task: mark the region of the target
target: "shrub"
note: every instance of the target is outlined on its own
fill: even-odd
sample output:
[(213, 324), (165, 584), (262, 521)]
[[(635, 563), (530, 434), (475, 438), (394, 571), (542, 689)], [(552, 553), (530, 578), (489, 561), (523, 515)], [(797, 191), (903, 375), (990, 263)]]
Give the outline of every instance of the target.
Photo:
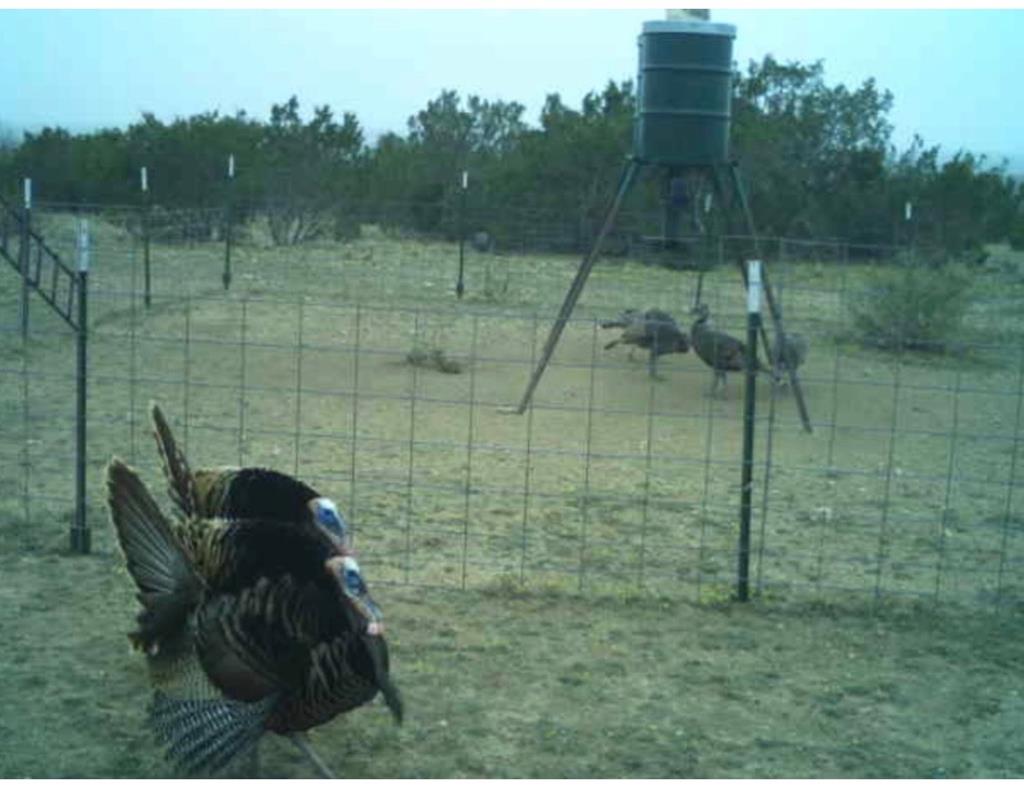
[(1009, 234), (1008, 241), (1011, 248), (1015, 251), (1024, 251), (1024, 212), (1017, 216), (1012, 225)]
[(335, 242), (350, 242), (361, 237), (362, 228), (360, 218), (354, 213), (340, 208), (333, 214), (332, 233), (332, 237)]
[(943, 351), (957, 339), (962, 329), (963, 318), (970, 303), (971, 278), (965, 266), (955, 264), (934, 268), (918, 266), (902, 266), (882, 272), (868, 289), (853, 301), (851, 309), (855, 327), (865, 345), (886, 349), (902, 349), (932, 351)]

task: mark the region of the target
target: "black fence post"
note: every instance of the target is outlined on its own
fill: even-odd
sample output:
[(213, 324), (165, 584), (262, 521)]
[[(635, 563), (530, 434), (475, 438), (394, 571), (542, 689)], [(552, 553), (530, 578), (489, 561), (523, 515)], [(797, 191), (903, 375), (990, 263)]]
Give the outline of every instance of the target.
[(73, 552), (88, 554), (91, 548), (91, 536), (88, 524), (86, 506), (86, 461), (87, 439), (86, 429), (87, 389), (87, 288), (90, 246), (87, 220), (79, 219), (78, 226), (77, 257), (78, 258), (76, 279), (78, 307), (77, 328), (77, 356), (76, 449), (75, 517), (71, 532), (71, 547)]
[(456, 287), (456, 295), (460, 300), (464, 293), (464, 246), (466, 233), (465, 230), (465, 219), (466, 197), (468, 186), (468, 171), (462, 170), (461, 185), (459, 207), (458, 229), (459, 239), (459, 269)]
[(909, 200), (905, 202), (904, 213), (904, 221), (908, 228), (909, 246), (910, 253), (909, 256), (911, 265), (916, 264), (916, 238), (917, 224), (914, 215), (914, 209), (913, 202)]
[(22, 338), (23, 342), (27, 340), (29, 325), (30, 267), (31, 223), (32, 183), (31, 178), (23, 178), (24, 199), (20, 239), (19, 260), (22, 277), (22, 288), (20, 306), (20, 317)]
[(232, 226), (232, 205), (235, 165), (235, 159), (232, 153), (228, 159), (228, 181), (224, 214), (225, 234), (225, 259), (222, 280), (224, 289), (228, 290), (232, 281), (231, 266)]
[(758, 337), (760, 324), (761, 261), (754, 260), (748, 262), (747, 350), (741, 483), (740, 530), (738, 556), (738, 571), (737, 594), (740, 601), (749, 601), (749, 594), (750, 533), (753, 480), (753, 456)]
[(151, 208), (150, 195), (148, 187), (148, 174), (147, 167), (143, 166), (140, 171), (141, 189), (143, 194), (142, 221), (144, 264), (144, 303), (147, 308), (151, 305), (151, 280), (150, 257), (150, 220)]

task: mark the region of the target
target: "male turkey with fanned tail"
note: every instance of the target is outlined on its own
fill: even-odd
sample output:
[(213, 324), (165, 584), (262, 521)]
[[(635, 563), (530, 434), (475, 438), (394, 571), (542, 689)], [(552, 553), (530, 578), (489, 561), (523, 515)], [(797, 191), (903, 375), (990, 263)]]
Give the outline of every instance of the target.
[(183, 484), (184, 517), (174, 522), (165, 517), (135, 472), (115, 458), (107, 469), (108, 502), (116, 535), (143, 608), (131, 640), (146, 653), (154, 691), (149, 718), (171, 761), (186, 774), (214, 773), (251, 748), (267, 730), (290, 737), (326, 775), (331, 775), (304, 738), (303, 732), (372, 700), (379, 691), (397, 721), (402, 719), (402, 700), (391, 678), (381, 613), (367, 589), (355, 559), (336, 533), (305, 514), (298, 522), (271, 516), (203, 517), (196, 505), (206, 505), (201, 478), (192, 478), (183, 457), (175, 456), (177, 482)]

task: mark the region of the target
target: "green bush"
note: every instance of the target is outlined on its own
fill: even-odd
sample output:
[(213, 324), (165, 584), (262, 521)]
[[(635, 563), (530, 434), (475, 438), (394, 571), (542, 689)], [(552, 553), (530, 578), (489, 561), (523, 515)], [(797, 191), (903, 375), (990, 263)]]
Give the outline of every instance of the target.
[(963, 265), (955, 264), (935, 268), (919, 266), (902, 266), (884, 271), (852, 302), (851, 308), (854, 325), (864, 345), (886, 349), (902, 349), (932, 351), (943, 351), (960, 336), (965, 313), (970, 303), (971, 276)]
[(335, 242), (350, 242), (359, 238), (362, 230), (360, 219), (356, 214), (339, 207), (335, 212), (333, 216), (332, 230), (332, 237)]
[(1011, 227), (1008, 238), (1011, 249), (1015, 251), (1024, 251), (1024, 214), (1020, 214), (1014, 221)]

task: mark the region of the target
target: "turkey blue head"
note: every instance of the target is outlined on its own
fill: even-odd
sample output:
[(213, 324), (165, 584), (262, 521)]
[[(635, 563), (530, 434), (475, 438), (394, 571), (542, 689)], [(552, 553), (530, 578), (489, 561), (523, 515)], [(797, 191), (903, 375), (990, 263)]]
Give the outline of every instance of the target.
[(336, 577), (342, 592), (365, 624), (364, 631), (369, 635), (383, 635), (383, 617), (382, 612), (370, 595), (356, 559), (348, 555), (331, 557), (326, 563), (326, 567)]
[(315, 525), (329, 536), (336, 544), (340, 553), (346, 555), (351, 553), (350, 539), (347, 524), (339, 509), (333, 501), (325, 497), (317, 497), (309, 501), (309, 507)]

